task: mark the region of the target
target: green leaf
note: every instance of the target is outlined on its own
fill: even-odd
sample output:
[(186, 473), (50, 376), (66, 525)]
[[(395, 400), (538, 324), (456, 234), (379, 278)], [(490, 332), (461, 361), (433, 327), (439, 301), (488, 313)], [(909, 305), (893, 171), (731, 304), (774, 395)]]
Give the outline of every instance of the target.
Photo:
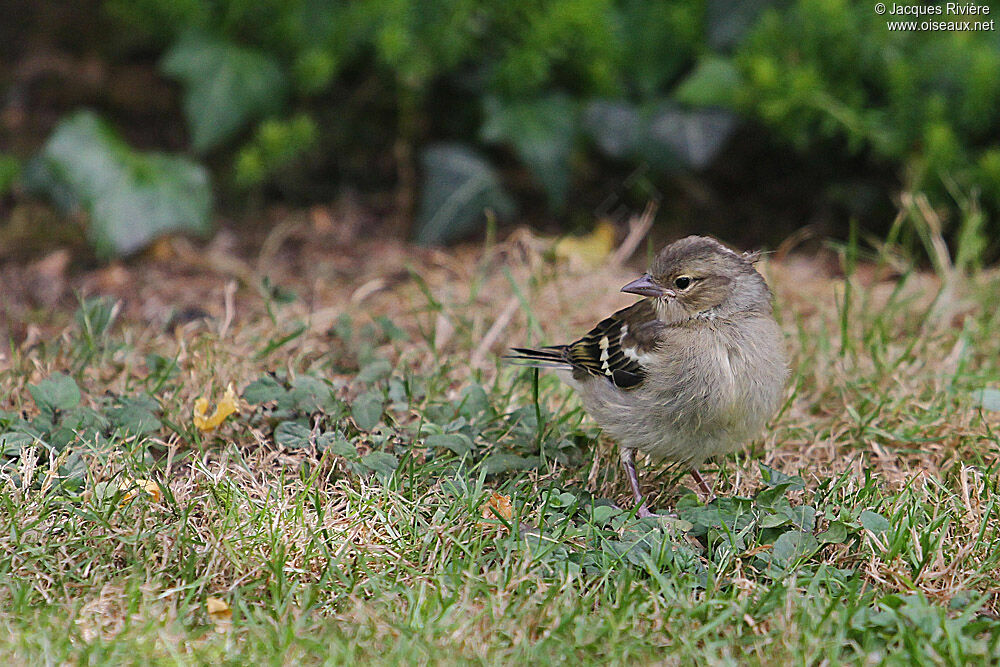
[(284, 105), (287, 92), (287, 77), (279, 63), (267, 53), (238, 46), (232, 43), (195, 31), (189, 31), (180, 37), (164, 56), (159, 65), (163, 73), (182, 82), (185, 89), (183, 106), (195, 151), (202, 153), (229, 139), (246, 127), (250, 122), (279, 111)]
[(263, 375), (259, 379), (252, 382), (244, 389), (243, 397), (248, 403), (256, 405), (279, 400), (287, 394), (286, 388), (271, 375)]
[(368, 392), (358, 397), (351, 406), (351, 415), (356, 425), (360, 430), (367, 431), (371, 431), (381, 420), (383, 408), (383, 399), (380, 393), (373, 392)]
[(788, 504), (785, 494), (789, 487), (789, 482), (784, 482), (771, 487), (764, 488), (757, 493), (754, 498), (754, 503), (763, 508), (780, 509)]
[(609, 505), (594, 506), (592, 520), (595, 525), (604, 525), (614, 517), (622, 514), (622, 510), (617, 507)]
[(0, 456), (14, 458), (20, 457), (21, 448), (33, 445), (36, 441), (36, 437), (29, 433), (17, 431), (0, 434)]
[(760, 521), (760, 527), (763, 529), (778, 527), (786, 524), (790, 521), (789, 517), (779, 514), (766, 514)]
[(1000, 411), (1000, 389), (988, 388), (984, 388), (973, 393), (974, 399), (983, 409), (993, 411)]
[(156, 400), (147, 395), (137, 395), (139, 396), (121, 398), (118, 405), (108, 408), (106, 414), (112, 426), (135, 435), (139, 435), (154, 432), (163, 427), (157, 413), (160, 407)]
[(577, 496), (569, 492), (563, 492), (552, 495), (548, 500), (549, 506), (556, 508), (564, 508), (572, 506), (578, 503), (578, 499)]
[(670, 102), (660, 102), (646, 109), (647, 120), (642, 139), (639, 145), (639, 155), (659, 169), (675, 169), (679, 168), (702, 169), (709, 166), (722, 149), (736, 128), (736, 117), (729, 111), (712, 108), (691, 111), (681, 110)]
[(323, 432), (317, 439), (317, 449), (320, 451), (330, 451), (332, 454), (353, 460), (357, 459), (357, 451), (354, 445), (350, 442), (339, 432)]
[(415, 240), (422, 245), (442, 244), (459, 239), (481, 227), (486, 220), (485, 211), (492, 211), (500, 220), (513, 216), (514, 204), (502, 187), (494, 170), (482, 157), (468, 147), (457, 144), (436, 144), (425, 149), (421, 156), (421, 165), (424, 173)]
[(727, 50), (739, 44), (747, 32), (751, 30), (760, 14), (768, 7), (775, 4), (775, 0), (708, 0), (705, 10), (705, 21), (707, 25), (707, 34), (708, 44), (712, 50)]
[(361, 465), (374, 472), (384, 478), (391, 476), (398, 466), (398, 460), (394, 455), (386, 452), (378, 451), (373, 451), (360, 458)]
[(602, 153), (614, 159), (622, 159), (630, 156), (637, 152), (642, 136), (643, 129), (640, 115), (634, 106), (624, 102), (598, 100), (587, 105), (583, 115), (583, 127)]
[(100, 482), (95, 485), (93, 489), (93, 496), (96, 501), (102, 503), (110, 502), (116, 498), (124, 495), (124, 492), (121, 488), (119, 481), (111, 481), (109, 482)]
[(811, 555), (820, 547), (818, 541), (811, 533), (793, 530), (784, 533), (775, 540), (771, 552), (772, 558), (779, 563), (787, 565), (799, 559)]
[(798, 490), (804, 489), (805, 485), (804, 480), (799, 476), (792, 476), (760, 463), (759, 468), (761, 472), (763, 482), (770, 487), (775, 487), (782, 484), (788, 484), (787, 489)]
[(48, 378), (35, 385), (29, 385), (28, 389), (40, 410), (46, 411), (67, 410), (76, 406), (81, 401), (81, 394), (78, 386), (72, 378), (62, 373), (54, 373)]
[(115, 132), (92, 112), (81, 111), (61, 121), (36, 159), (26, 181), (29, 189), (52, 198), (64, 210), (82, 209), (89, 214), (88, 235), (100, 257), (127, 255), (141, 249), (158, 236), (173, 231), (186, 231), (204, 235), (210, 230), (211, 190), (207, 171), (201, 166), (181, 157), (135, 151), (122, 141)]
[(842, 522), (838, 521), (832, 521), (826, 530), (817, 535), (818, 542), (822, 544), (840, 544), (846, 541), (848, 536), (847, 526)]
[(274, 434), (275, 441), (278, 445), (288, 449), (298, 449), (310, 446), (311, 430), (307, 425), (299, 421), (282, 421), (276, 428)]
[(808, 505), (800, 505), (802, 506), (790, 507), (783, 510), (783, 514), (789, 518), (796, 527), (803, 531), (810, 532), (815, 528), (815, 522), (816, 510), (812, 507)]
[(882, 534), (888, 531), (891, 527), (890, 522), (880, 514), (867, 510), (863, 510), (860, 515), (859, 520), (862, 526), (867, 530), (876, 534)]
[(713, 55), (709, 55), (700, 60), (693, 71), (678, 85), (672, 97), (683, 104), (696, 107), (715, 106), (729, 108), (734, 105), (734, 96), (741, 83), (740, 75), (734, 64), (728, 59)]
[(356, 378), (357, 382), (364, 384), (371, 384), (389, 375), (392, 371), (392, 365), (387, 361), (383, 359), (378, 359), (365, 365), (359, 372)]
[(613, 4), (618, 10), (620, 25), (617, 30), (624, 38), (619, 46), (622, 51), (622, 61), (620, 66), (628, 79), (630, 89), (634, 87), (638, 98), (643, 99), (662, 91), (680, 75), (700, 50), (704, 41), (704, 2), (649, 2), (645, 0), (619, 0)]
[(484, 105), (485, 119), (480, 135), (485, 142), (511, 145), (520, 159), (529, 169), (546, 191), (550, 208), (557, 211), (564, 209), (570, 178), (570, 156), (577, 133), (577, 122), (578, 110), (575, 102), (565, 94), (557, 93), (531, 100), (511, 102), (492, 96), (487, 98)]
[(300, 114), (286, 121), (270, 119), (261, 122), (251, 142), (241, 148), (235, 160), (234, 173), (234, 182), (241, 187), (251, 187), (259, 184), (269, 177), (287, 170), (316, 145), (319, 129), (314, 120), (305, 114)]
[(469, 453), (473, 451), (473, 444), (469, 437), (460, 433), (451, 433), (447, 434), (438, 434), (428, 436), (425, 440), (425, 445), (431, 448), (442, 447), (448, 449), (461, 456)]
[(298, 375), (291, 384), (291, 388), (282, 401), (282, 406), (310, 414), (320, 412), (335, 415), (339, 415), (342, 411), (342, 404), (333, 394), (332, 388), (325, 380), (309, 375)]
[(512, 454), (494, 454), (485, 458), (481, 464), (484, 471), (488, 474), (495, 474), (517, 470), (532, 470), (536, 468), (540, 465), (540, 461), (539, 457), (523, 457)]
[(0, 153), (0, 197), (6, 196), (10, 191), (19, 177), (22, 169), (21, 161), (15, 156), (5, 153)]
[(467, 419), (471, 420), (484, 415), (489, 415), (490, 409), (490, 404), (488, 395), (481, 385), (474, 384), (463, 388), (460, 398), (461, 405), (459, 409), (459, 414)]

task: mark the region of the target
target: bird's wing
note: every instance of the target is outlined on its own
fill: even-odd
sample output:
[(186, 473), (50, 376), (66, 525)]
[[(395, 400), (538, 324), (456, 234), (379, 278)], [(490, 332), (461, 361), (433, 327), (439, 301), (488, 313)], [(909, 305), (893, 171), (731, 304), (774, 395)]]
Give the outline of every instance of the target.
[(656, 347), (666, 326), (658, 319), (651, 299), (645, 299), (615, 313), (602, 321), (583, 337), (561, 350), (563, 358), (576, 370), (595, 376), (606, 376), (620, 389), (634, 388), (646, 377), (649, 355)]

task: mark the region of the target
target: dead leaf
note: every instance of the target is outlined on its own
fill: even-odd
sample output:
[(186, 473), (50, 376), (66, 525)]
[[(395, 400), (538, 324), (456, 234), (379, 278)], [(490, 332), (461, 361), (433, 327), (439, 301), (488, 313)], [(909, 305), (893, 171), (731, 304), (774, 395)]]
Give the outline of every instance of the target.
[(137, 479), (133, 481), (127, 480), (120, 481), (119, 489), (126, 492), (119, 504), (124, 505), (134, 499), (140, 492), (144, 492), (155, 502), (160, 502), (162, 499), (162, 493), (160, 487), (155, 481), (146, 479)]
[(207, 416), (209, 403), (207, 398), (201, 397), (195, 401), (193, 413), (193, 421), (196, 427), (204, 432), (215, 430), (229, 415), (239, 412), (239, 399), (230, 383), (223, 397), (219, 402), (211, 416)]
[(224, 633), (231, 628), (232, 622), (232, 610), (226, 601), (220, 598), (209, 596), (206, 601), (206, 609), (209, 617), (215, 626), (215, 631), (219, 633)]
[[(509, 522), (513, 520), (513, 510), (510, 497), (494, 491), (483, 507), (482, 514), (482, 519), (501, 518), (505, 521)], [(495, 527), (495, 524), (485, 521), (480, 521), (478, 524), (480, 528), (484, 528)], [(500, 528), (505, 528), (501, 524)]]
[(557, 258), (568, 262), (572, 265), (584, 267), (596, 267), (602, 265), (615, 248), (615, 238), (616, 230), (613, 224), (607, 220), (600, 220), (591, 233), (578, 237), (564, 237), (555, 244), (553, 251)]

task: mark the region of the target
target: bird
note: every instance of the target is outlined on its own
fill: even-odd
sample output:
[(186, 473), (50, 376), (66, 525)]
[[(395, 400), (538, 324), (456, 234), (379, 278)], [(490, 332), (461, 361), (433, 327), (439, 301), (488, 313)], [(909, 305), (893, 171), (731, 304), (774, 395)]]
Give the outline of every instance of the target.
[(573, 343), (535, 348), (514, 348), (507, 358), (524, 365), (555, 369), (578, 393), (585, 410), (616, 443), (640, 517), (656, 516), (645, 504), (635, 465), (635, 453), (687, 467), (701, 492), (711, 499), (714, 494), (698, 471), (706, 459), (726, 455), (757, 435), (778, 409), (788, 372), (783, 335), (773, 315), (772, 292), (755, 266), (761, 253), (740, 253), (708, 236), (688, 236), (667, 245), (657, 254), (648, 272), (620, 289), (644, 298), (604, 319)]

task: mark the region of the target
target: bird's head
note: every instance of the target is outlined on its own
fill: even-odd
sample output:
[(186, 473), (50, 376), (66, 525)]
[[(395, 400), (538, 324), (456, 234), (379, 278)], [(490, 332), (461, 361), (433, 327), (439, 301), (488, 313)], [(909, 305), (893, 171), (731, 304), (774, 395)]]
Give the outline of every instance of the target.
[(763, 279), (753, 266), (758, 256), (738, 253), (709, 237), (689, 236), (666, 246), (656, 257), (648, 273), (622, 287), (622, 291), (656, 299), (655, 304), (661, 320), (677, 320), (700, 315), (727, 315), (743, 310), (770, 310), (770, 293)]

